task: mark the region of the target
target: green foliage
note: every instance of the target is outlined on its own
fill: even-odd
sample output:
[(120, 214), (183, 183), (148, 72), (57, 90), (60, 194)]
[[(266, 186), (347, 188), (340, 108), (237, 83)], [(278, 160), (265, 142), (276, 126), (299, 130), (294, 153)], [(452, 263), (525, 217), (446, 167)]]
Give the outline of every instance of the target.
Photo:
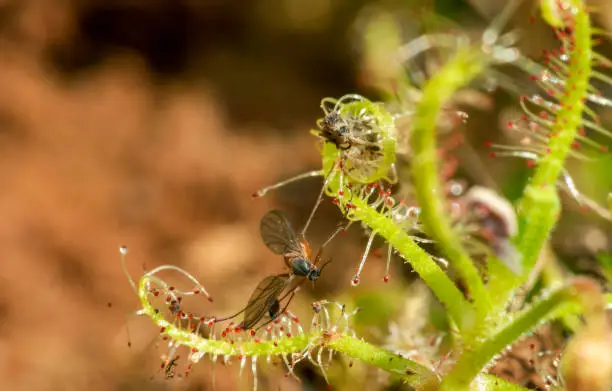
[[(331, 104), (347, 125), (359, 129), (350, 135), (359, 138), (364, 128), (373, 135), (365, 142), (376, 146), (369, 148), (355, 142), (347, 149), (326, 141), (322, 149), (322, 169), (314, 174), (325, 177), (324, 192), (333, 199), (347, 220), (360, 223), (379, 236), (412, 267), (446, 309), (450, 324), (456, 329), (455, 344), (456, 363), (448, 372), (440, 372), (356, 338), (348, 323), (350, 316), (342, 309), (337, 322), (318, 322), (311, 330), (298, 335), (267, 340), (240, 340), (210, 339), (194, 333), (182, 324), (168, 321), (150, 302), (152, 285), (166, 292), (170, 288), (150, 272), (141, 277), (138, 289), (142, 307), (139, 313), (152, 319), (162, 333), (177, 344), (190, 347), (193, 363), (207, 353), (215, 360), (217, 356), (262, 357), (270, 356), (310, 358), (324, 371), (320, 356), (322, 350), (337, 352), (375, 366), (396, 376), (418, 390), (518, 390), (522, 388), (484, 374), (486, 367), (504, 350), (543, 322), (582, 312), (587, 302), (605, 303), (602, 293), (580, 279), (562, 284), (518, 313), (506, 309), (533, 271), (539, 256), (557, 222), (561, 207), (556, 185), (564, 170), (565, 162), (582, 125), (586, 100), (593, 93), (590, 81), (593, 62), (592, 37), (589, 15), (580, 1), (572, 0), (569, 10), (557, 10), (557, 2), (542, 2), (544, 19), (554, 27), (567, 27), (572, 33), (568, 65), (554, 121), (544, 154), (537, 159), (534, 172), (517, 203), (519, 225), (514, 244), (521, 257), (522, 273), (515, 275), (495, 257), (489, 257), (486, 283), (450, 218), (440, 173), (437, 136), (439, 121), (446, 105), (458, 91), (489, 72), (499, 59), (490, 53), (500, 49), (490, 42), (460, 45), (423, 87), (419, 101), (412, 107), (402, 107), (400, 112), (411, 111), (411, 175), (416, 200), (419, 206), (418, 218), (426, 234), (431, 237), (460, 278), (466, 292), (461, 290), (436, 259), (422, 249), (404, 223), (408, 220), (410, 209), (383, 191), (381, 184), (395, 182), (394, 166), (398, 144), (394, 117), (381, 105), (360, 97), (353, 99), (326, 99), (321, 103), (324, 108)], [(610, 279), (610, 256), (599, 257), (606, 274)], [(325, 139), (325, 134), (318, 129), (314, 134)], [(390, 308), (382, 306), (378, 310), (389, 313)], [(353, 283), (359, 284), (359, 272)]]

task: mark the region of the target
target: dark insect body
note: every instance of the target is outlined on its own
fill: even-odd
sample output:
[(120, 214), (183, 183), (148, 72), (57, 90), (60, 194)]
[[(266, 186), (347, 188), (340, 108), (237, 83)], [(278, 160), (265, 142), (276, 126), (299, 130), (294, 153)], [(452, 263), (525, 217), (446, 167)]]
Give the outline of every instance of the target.
[(347, 125), (338, 112), (333, 111), (324, 117), (319, 124), (321, 131), (320, 135), (324, 140), (333, 144), (340, 150), (346, 150), (351, 147), (351, 143), (347, 134)]
[(176, 368), (178, 364), (178, 360), (180, 359), (180, 356), (176, 356), (167, 362), (162, 364), (162, 367), (166, 366), (165, 367), (164, 375), (165, 379), (170, 379), (174, 378), (176, 372)]
[[(300, 285), (307, 279), (314, 282), (319, 278), (322, 270), (326, 264), (319, 268), (317, 265), (321, 258), (321, 251), (344, 227), (339, 227), (327, 240), (321, 247), (313, 263), (311, 259), (311, 252), (309, 244), (304, 238), (303, 232), (298, 235), (294, 230), (285, 215), (281, 211), (273, 210), (265, 214), (260, 223), (261, 237), (268, 248), (276, 254), (282, 255), (285, 263), (289, 270), (289, 273), (268, 276), (261, 280), (251, 295), (244, 309), (231, 316), (215, 320), (219, 322), (233, 318), (244, 312), (244, 319), (237, 328), (244, 330), (261, 328), (284, 313)], [(304, 279), (287, 290), (287, 289), (296, 276)], [(259, 323), (267, 316), (268, 320), (261, 324)], [(287, 299), (285, 303), (281, 305)]]
[(364, 184), (375, 182), (379, 179), (387, 179), (392, 183), (396, 182), (394, 165), (395, 159), (395, 125), (394, 118), (386, 111), (382, 105), (372, 102), (360, 95), (348, 94), (338, 99), (326, 98), (321, 101), (321, 107), (326, 116), (317, 120), (318, 129), (310, 131), (328, 145), (335, 147), (329, 152), (335, 155), (335, 163), (330, 171), (335, 171), (348, 176), (351, 180)]
[(321, 271), (316, 265), (321, 257), (317, 255), (314, 264), (311, 260), (311, 252), (309, 244), (303, 237), (299, 238), (286, 217), (281, 211), (274, 210), (267, 213), (262, 219), (260, 225), (261, 236), (264, 242), (269, 249), (276, 254), (283, 256), (285, 263), (290, 270), (291, 274), (302, 277), (306, 277), (313, 282), (319, 278)]
[[(284, 313), (296, 292), (300, 284), (296, 285), (290, 289), (283, 295), (283, 292), (293, 280), (295, 275), (285, 274), (279, 274), (266, 277), (260, 281), (251, 295), (245, 307), (238, 312), (230, 316), (218, 319), (214, 322), (220, 322), (234, 318), (244, 312), (244, 320), (235, 328), (238, 330), (247, 330), (251, 329), (256, 330), (277, 319), (280, 315)], [(289, 298), (281, 309), (281, 304), (288, 296)], [(267, 316), (269, 318), (262, 323), (259, 322)]]
[[(284, 312), (295, 293), (295, 289), (291, 290), (281, 297), (282, 293), (292, 280), (291, 276), (286, 274), (265, 277), (257, 286), (251, 296), (244, 311), (244, 319), (238, 327), (244, 330), (262, 327), (275, 319)], [(266, 316), (270, 319), (258, 327), (255, 326)], [(289, 299), (282, 309), (280, 303), (289, 295)]]
[(382, 149), (376, 141), (376, 136), (369, 127), (366, 122), (356, 117), (349, 116), (345, 118), (338, 111), (334, 109), (318, 122), (320, 130), (318, 134), (322, 139), (333, 144), (341, 151), (347, 151), (353, 148), (357, 148), (359, 155), (369, 152), (378, 152)]

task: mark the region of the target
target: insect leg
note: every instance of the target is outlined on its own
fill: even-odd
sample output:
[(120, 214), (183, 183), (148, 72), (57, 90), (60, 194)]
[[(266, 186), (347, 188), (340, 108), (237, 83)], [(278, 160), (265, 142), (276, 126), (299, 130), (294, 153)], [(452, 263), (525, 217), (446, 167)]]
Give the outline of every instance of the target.
[(330, 111), (328, 111), (327, 103), (328, 104), (334, 105), (334, 109), (331, 110), (334, 111), (336, 110), (338, 100), (334, 98), (332, 98), (326, 97), (328, 98), (323, 98), (320, 105), (321, 109), (322, 109), (326, 116), (330, 114)]
[(284, 306), (270, 321), (266, 322), (255, 329), (256, 330), (257, 330), (271, 322), (275, 320), (284, 313), (287, 309), (294, 296), (295, 296), (296, 290), (294, 289), (286, 294), (281, 298), (278, 300), (281, 301), (289, 295), (290, 295), (288, 300), (286, 304)]
[(349, 94), (342, 96), (336, 103), (334, 110), (335, 112), (338, 108), (338, 106), (346, 100), (360, 101), (364, 101), (364, 97), (360, 95), (356, 94)]
[(283, 300), (288, 296), (289, 296), (289, 298), (287, 302), (282, 309), (277, 312), (274, 317), (273, 317), (268, 321), (264, 323), (255, 329), (255, 330), (259, 330), (261, 328), (274, 321), (280, 316), (284, 314), (296, 293), (297, 289), (297, 286), (296, 288), (286, 293), (286, 294), (277, 300), (280, 302)]
[[(347, 230), (353, 222), (354, 221), (350, 221), (345, 225), (340, 225), (328, 238), (321, 246), (319, 253), (334, 239), (336, 235), (342, 232)], [(319, 254), (316, 255), (319, 256)]]

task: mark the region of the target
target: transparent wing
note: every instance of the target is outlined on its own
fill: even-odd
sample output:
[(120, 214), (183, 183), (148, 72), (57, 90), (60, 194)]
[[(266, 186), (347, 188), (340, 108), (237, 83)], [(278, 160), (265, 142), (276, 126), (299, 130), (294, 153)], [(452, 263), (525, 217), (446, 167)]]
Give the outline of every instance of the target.
[(273, 210), (264, 215), (260, 223), (260, 228), (261, 236), (266, 246), (272, 250), (276, 254), (282, 255), (292, 251), (302, 251), (301, 245), (299, 240), (289, 221), (283, 213), (277, 210)]
[(244, 320), (242, 324), (243, 329), (249, 329), (256, 325), (262, 318), (268, 314), (270, 310), (277, 302), (278, 298), (290, 281), (289, 275), (285, 274), (280, 275), (270, 276), (265, 278), (259, 283), (249, 299), (247, 306), (245, 310)]

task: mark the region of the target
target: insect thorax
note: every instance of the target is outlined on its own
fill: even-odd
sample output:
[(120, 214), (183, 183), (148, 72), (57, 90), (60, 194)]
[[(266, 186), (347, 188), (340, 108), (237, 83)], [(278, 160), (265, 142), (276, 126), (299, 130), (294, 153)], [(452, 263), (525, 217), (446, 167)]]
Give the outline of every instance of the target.
[(312, 263), (308, 260), (304, 258), (300, 257), (292, 257), (286, 260), (291, 269), (292, 273), (298, 276), (305, 277), (309, 275), (309, 273), (313, 267)]

